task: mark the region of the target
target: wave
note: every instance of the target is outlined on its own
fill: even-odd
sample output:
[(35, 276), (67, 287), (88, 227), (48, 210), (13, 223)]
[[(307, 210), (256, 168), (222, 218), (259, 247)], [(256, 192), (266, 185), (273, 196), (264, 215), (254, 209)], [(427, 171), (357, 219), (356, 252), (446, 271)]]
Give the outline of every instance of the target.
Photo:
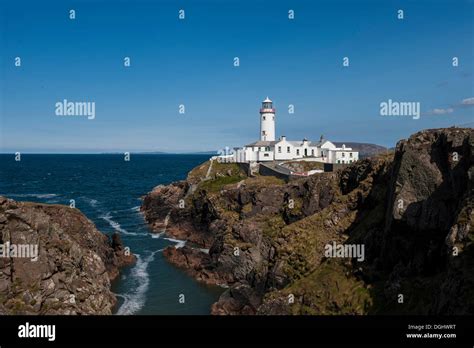
[(163, 249), (155, 250), (144, 259), (142, 259), (140, 255), (136, 254), (137, 258), (136, 264), (131, 271), (130, 277), (134, 284), (129, 292), (125, 294), (119, 294), (117, 295), (125, 300), (116, 313), (118, 315), (130, 315), (135, 313), (142, 309), (146, 300), (146, 295), (149, 285), (149, 281), (148, 265), (154, 261), (154, 257), (157, 252), (161, 252)]
[(121, 225), (117, 222), (113, 220), (111, 214), (110, 216), (110, 212), (108, 212), (105, 214), (98, 217), (109, 223), (110, 226), (116, 231), (122, 234), (127, 235), (132, 235), (134, 236), (143, 235), (138, 233), (132, 232), (130, 232), (121, 227)]
[(166, 232), (161, 232), (159, 233), (152, 233), (151, 236), (153, 239), (158, 239), (162, 237), (165, 233)]
[(175, 246), (176, 249), (184, 247), (186, 243), (186, 240), (181, 240), (170, 238), (163, 238), (166, 240), (170, 241), (177, 244)]
[(96, 199), (92, 199), (87, 197), (81, 197), (82, 199), (88, 203), (91, 207), (96, 208), (98, 204), (98, 201)]
[(129, 212), (131, 211), (135, 213), (140, 213), (140, 206), (135, 206), (131, 208), (120, 209), (111, 211), (114, 213), (120, 213)]
[(43, 199), (46, 199), (56, 197), (59, 195), (55, 194), (51, 194), (53, 193), (48, 194), (30, 193), (26, 194), (0, 194), (0, 195), (8, 197), (20, 197), (24, 198), (31, 197)]

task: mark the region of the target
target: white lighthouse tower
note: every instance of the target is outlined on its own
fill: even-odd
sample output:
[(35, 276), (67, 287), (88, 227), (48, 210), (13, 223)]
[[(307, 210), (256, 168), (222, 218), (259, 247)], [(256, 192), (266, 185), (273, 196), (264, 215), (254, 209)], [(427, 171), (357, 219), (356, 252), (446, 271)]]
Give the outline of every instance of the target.
[(260, 110), (260, 141), (275, 141), (275, 110), (273, 107), (272, 101), (267, 97), (262, 103), (262, 107)]

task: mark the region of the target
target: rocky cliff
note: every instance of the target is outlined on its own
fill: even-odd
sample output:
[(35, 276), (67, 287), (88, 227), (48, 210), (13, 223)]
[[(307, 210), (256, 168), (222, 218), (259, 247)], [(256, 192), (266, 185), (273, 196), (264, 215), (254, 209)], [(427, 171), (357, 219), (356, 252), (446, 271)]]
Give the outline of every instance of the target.
[[(110, 291), (111, 280), (117, 276), (120, 267), (134, 262), (134, 256), (125, 251), (118, 235), (113, 235), (112, 240), (97, 230), (92, 222), (76, 209), (65, 206), (14, 201), (0, 196), (0, 243), (3, 249), (7, 248), (11, 251), (0, 256), (0, 314), (111, 314), (116, 301), (114, 294)], [(17, 249), (23, 247), (24, 251), (37, 249), (37, 257), (31, 254), (12, 254), (12, 245)], [(26, 247), (31, 245), (32, 249)]]
[[(372, 313), (441, 314), (474, 313), (473, 238), (471, 229), (473, 201), (473, 165), (474, 135), (472, 129), (451, 128), (423, 131), (399, 142), (394, 153), (361, 160), (339, 172), (319, 174), (287, 183), (272, 177), (249, 177), (235, 164), (206, 163), (194, 169), (185, 181), (157, 187), (145, 197), (142, 208), (148, 221), (157, 232), (163, 232), (192, 242), (189, 247), (165, 249), (165, 255), (169, 261), (203, 282), (227, 285), (227, 289), (211, 309), (214, 314), (364, 314)], [(328, 245), (363, 246), (363, 257), (333, 257), (325, 252)]]

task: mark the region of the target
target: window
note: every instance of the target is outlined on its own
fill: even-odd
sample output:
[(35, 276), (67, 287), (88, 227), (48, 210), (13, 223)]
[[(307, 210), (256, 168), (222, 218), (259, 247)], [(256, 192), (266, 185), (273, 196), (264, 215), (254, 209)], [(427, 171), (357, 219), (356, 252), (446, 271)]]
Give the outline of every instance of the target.
[(351, 157), (353, 157), (353, 153), (349, 153), (349, 157), (353, 158)]
[(338, 160), (337, 163), (340, 164), (341, 162), (342, 161)]
[(270, 147), (266, 147), (265, 150), (266, 151), (270, 151)]
[(296, 151), (297, 156), (298, 155), (300, 154), (300, 150), (298, 148)]
[(265, 151), (265, 147), (261, 147), (260, 151), (261, 149), (261, 151)]
[(278, 153), (281, 153), (281, 146), (278, 146)]
[(343, 151), (342, 153), (342, 157), (345, 157), (345, 153)]
[(264, 157), (268, 157), (270, 155), (268, 153), (264, 153)]
[(314, 149), (311, 150), (311, 155), (314, 156)]
[(266, 116), (263, 116), (263, 120), (266, 120)]
[(290, 147), (288, 145), (287, 149), (287, 153), (290, 153)]

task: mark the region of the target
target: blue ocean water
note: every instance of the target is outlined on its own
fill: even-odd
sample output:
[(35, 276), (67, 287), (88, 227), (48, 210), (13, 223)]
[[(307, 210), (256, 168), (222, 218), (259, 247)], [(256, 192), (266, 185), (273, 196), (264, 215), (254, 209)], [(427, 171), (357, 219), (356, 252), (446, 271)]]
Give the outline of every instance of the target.
[[(69, 205), (70, 200), (74, 198), (76, 206), (105, 234), (119, 232), (125, 245), (139, 258), (134, 266), (123, 269), (119, 278), (113, 283), (113, 290), (118, 296), (117, 314), (209, 314), (211, 305), (222, 292), (221, 288), (207, 286), (196, 282), (182, 271), (169, 264), (162, 255), (162, 249), (169, 245), (177, 245), (181, 242), (151, 234), (139, 210), (141, 202), (140, 198), (157, 185), (184, 179), (189, 170), (208, 159), (207, 155), (162, 155), (132, 154), (130, 162), (125, 162), (122, 154), (78, 155), (45, 155), (23, 154), (19, 162), (15, 161), (13, 155), (0, 154), (0, 194), (16, 200)], [(184, 293), (184, 303), (180, 303), (179, 298)]]

